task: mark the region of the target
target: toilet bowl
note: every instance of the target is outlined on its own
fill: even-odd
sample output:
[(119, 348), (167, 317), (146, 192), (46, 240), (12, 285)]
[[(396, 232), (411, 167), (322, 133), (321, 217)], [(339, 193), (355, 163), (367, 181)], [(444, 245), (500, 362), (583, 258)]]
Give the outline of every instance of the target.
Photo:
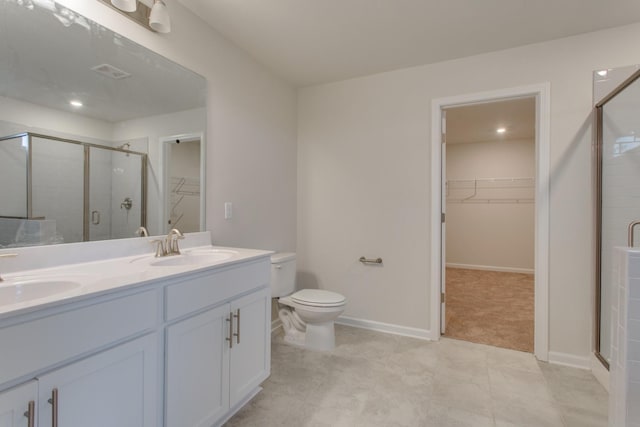
[(272, 292), (272, 297), (278, 298), (279, 308), (279, 317), (282, 323), (285, 334), (285, 342), (310, 349), (328, 351), (335, 347), (334, 321), (343, 313), (346, 306), (346, 298), (341, 294), (329, 291), (317, 289), (305, 289), (294, 292), (295, 288), (295, 254), (289, 253), (272, 254), (272, 276), (271, 280)]
[(281, 298), (277, 301), (281, 304), (279, 315), (285, 331), (285, 341), (311, 349), (327, 351), (332, 350), (335, 346), (334, 322), (344, 311), (346, 304), (345, 297), (337, 293), (328, 291), (311, 289), (304, 289), (286, 297)]

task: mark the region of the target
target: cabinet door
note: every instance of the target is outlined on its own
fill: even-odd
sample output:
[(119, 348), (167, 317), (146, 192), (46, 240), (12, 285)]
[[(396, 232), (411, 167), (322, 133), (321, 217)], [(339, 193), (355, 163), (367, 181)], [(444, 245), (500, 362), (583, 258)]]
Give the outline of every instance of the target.
[(166, 393), (166, 427), (210, 426), (229, 409), (228, 378), (229, 343), (226, 339), (230, 334), (230, 308), (227, 304), (179, 322), (167, 328)]
[(263, 289), (233, 301), (230, 306), (234, 316), (234, 338), (233, 347), (230, 353), (230, 406), (234, 405), (256, 389), (270, 374), (270, 353), (271, 297), (269, 289)]
[[(156, 334), (151, 334), (100, 353), (47, 374), (39, 378), (39, 426), (52, 426), (52, 418), (57, 407), (58, 425), (66, 427), (114, 427), (157, 427), (157, 406), (158, 396), (157, 389), (158, 365), (157, 354), (158, 340)], [(56, 391), (56, 400), (51, 400)]]
[(33, 401), (32, 406), (33, 427), (35, 424), (35, 402), (37, 398), (37, 382), (34, 380), (9, 390), (0, 393), (0, 427), (29, 427), (29, 420), (27, 414), (29, 410), (29, 403)]

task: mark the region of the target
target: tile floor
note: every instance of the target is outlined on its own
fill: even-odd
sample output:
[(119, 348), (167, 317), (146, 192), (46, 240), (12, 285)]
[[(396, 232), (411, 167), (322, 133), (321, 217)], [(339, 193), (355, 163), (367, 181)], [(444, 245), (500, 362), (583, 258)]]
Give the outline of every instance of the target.
[(263, 384), (264, 390), (259, 394), (227, 423), (226, 427), (245, 426), (386, 426), (450, 426), (543, 427), (550, 426), (579, 427), (606, 426), (608, 394), (588, 371), (537, 362), (531, 354), (444, 338), (439, 342), (431, 342), (336, 325), (336, 349), (329, 353), (308, 351), (283, 344), (281, 332), (274, 334), (272, 346), (272, 376)]

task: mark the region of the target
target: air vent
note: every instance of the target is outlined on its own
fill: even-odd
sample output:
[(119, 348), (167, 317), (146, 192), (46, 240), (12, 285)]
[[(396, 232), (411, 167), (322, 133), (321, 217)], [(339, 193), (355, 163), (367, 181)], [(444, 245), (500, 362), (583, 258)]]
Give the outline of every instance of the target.
[(93, 67), (90, 69), (104, 76), (117, 80), (123, 79), (131, 76), (131, 74), (109, 64), (102, 64)]

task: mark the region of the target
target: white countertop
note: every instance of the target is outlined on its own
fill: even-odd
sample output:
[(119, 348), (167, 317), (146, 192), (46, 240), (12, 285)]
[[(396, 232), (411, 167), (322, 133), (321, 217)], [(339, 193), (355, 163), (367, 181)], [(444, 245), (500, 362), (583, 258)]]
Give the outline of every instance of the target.
[[(148, 246), (141, 246), (148, 252), (132, 251), (126, 256), (101, 259), (93, 259), (83, 262), (70, 262), (51, 267), (17, 270), (2, 274), (4, 281), (0, 283), (0, 320), (16, 315), (43, 309), (73, 301), (78, 301), (137, 286), (216, 268), (220, 268), (253, 259), (269, 256), (273, 252), (261, 250), (219, 247), (205, 244), (206, 245), (181, 247), (183, 255), (172, 255), (156, 258)], [(24, 288), (34, 284), (39, 285), (43, 288), (62, 285), (62, 290), (57, 293), (23, 301), (7, 303), (8, 298), (2, 299), (2, 289), (7, 293), (16, 289), (15, 284)], [(34, 256), (27, 250), (19, 254), (19, 257)], [(207, 240), (199, 239), (191, 239), (191, 243), (201, 244)], [(66, 245), (57, 245), (64, 251)], [(93, 246), (101, 242), (91, 242)], [(110, 242), (111, 247), (118, 243)], [(161, 265), (167, 263), (173, 265)]]

